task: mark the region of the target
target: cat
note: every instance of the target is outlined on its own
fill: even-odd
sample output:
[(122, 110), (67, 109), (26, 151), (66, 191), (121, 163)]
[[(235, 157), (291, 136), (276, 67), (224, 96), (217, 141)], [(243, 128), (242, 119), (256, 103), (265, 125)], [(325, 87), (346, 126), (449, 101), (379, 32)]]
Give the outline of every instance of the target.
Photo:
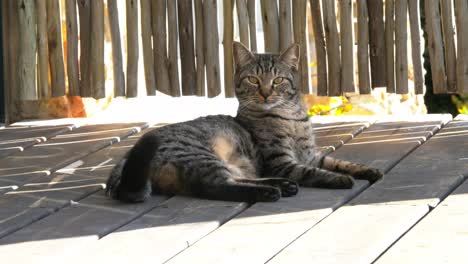
[(141, 202), (148, 198), (152, 192), (171, 195), (181, 194), (210, 199), (247, 202), (275, 202), (281, 197), (289, 197), (297, 194), (299, 185), (307, 187), (336, 188), (352, 188), (355, 179), (364, 179), (374, 183), (384, 175), (379, 170), (362, 165), (327, 157), (322, 157), (316, 146), (312, 126), (302, 102), (301, 90), (298, 84), (299, 45), (293, 44), (281, 54), (255, 54), (236, 41), (233, 46), (235, 92), (239, 105), (236, 117), (221, 115), (203, 117), (190, 121), (165, 126), (146, 133), (114, 168), (108, 180), (106, 193), (113, 198), (128, 202)]

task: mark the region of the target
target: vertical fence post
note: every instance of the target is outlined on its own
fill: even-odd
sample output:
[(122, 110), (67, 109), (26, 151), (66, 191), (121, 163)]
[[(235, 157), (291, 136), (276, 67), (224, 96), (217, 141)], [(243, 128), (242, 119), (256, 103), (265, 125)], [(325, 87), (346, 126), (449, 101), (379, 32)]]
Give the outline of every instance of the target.
[(136, 0), (126, 0), (126, 11), (127, 21), (126, 25), (127, 29), (127, 86), (127, 97), (137, 97), (138, 73), (138, 59), (139, 55), (138, 34), (138, 8)]
[(307, 51), (306, 26), (306, 8), (307, 4), (306, 0), (295, 0), (293, 3), (293, 20), (294, 38), (296, 43), (300, 45), (300, 56), (299, 65), (300, 85), (302, 93), (307, 94), (309, 93), (309, 83)]
[[(168, 71), (166, 62), (167, 60), (167, 52), (166, 21), (166, 0), (151, 0), (152, 20), (153, 44), (155, 78), (157, 86), (157, 90), (169, 95), (170, 93), (170, 84)], [(192, 53), (193, 57), (195, 55)], [(192, 48), (193, 50), (193, 43)]]
[[(261, 9), (263, 26), (264, 36), (265, 51), (268, 52), (278, 53), (280, 50), (279, 26), (279, 22), (277, 1), (265, 0), (261, 0)], [(303, 0), (296, 0), (301, 1)]]
[(323, 28), (321, 11), (320, 4), (320, 0), (310, 0), (311, 13), (312, 17), (312, 23), (314, 34), (315, 45), (317, 62), (317, 77), (318, 81), (317, 86), (317, 95), (322, 96), (328, 95), (327, 65), (326, 52), (326, 48), (325, 44)]
[(18, 72), (18, 100), (32, 100), (37, 99), (36, 82), (36, 19), (35, 0), (21, 0), (16, 2), (18, 7), (19, 31), (19, 35), (20, 39), (19, 43)]
[(66, 14), (67, 36), (67, 71), (68, 79), (69, 95), (75, 96), (80, 94), (79, 87), (79, 79), (78, 56), (78, 34), (77, 15), (76, 0), (66, 0), (65, 3)]
[(456, 56), (455, 52), (454, 31), (452, 20), (453, 17), (451, 1), (445, 1), (441, 0), (440, 3), (442, 19), (442, 29), (444, 40), (445, 62), (447, 78), (447, 88), (448, 92), (453, 93), (457, 92), (456, 81)]
[[(370, 47), (369, 47), (371, 71), (371, 77), (372, 87), (382, 87), (386, 86), (386, 71), (385, 67), (386, 63), (381, 63), (385, 61), (385, 41), (383, 17), (383, 4), (382, 0), (367, 0), (368, 7), (369, 21), (369, 41)], [(404, 27), (406, 30), (406, 25)]]
[(395, 89), (394, 56), (394, 0), (385, 0), (385, 32), (386, 54), (386, 84), (388, 93), (395, 93)]
[(125, 81), (123, 69), (122, 52), (120, 36), (119, 18), (118, 13), (117, 0), (108, 0), (108, 15), (112, 45), (113, 70), (114, 86), (114, 96), (125, 96)]
[(256, 25), (256, 0), (247, 0), (247, 6), (249, 19), (249, 23), (250, 43), (250, 50), (254, 52), (257, 52), (257, 43), (256, 32), (257, 34)]
[(195, 59), (194, 46), (193, 25), (192, 2), (183, 0), (178, 0), (178, 9), (179, 31), (179, 40), (181, 61), (182, 91), (182, 95), (194, 95), (196, 92), (196, 78)]
[(90, 57), (91, 29), (91, 15), (90, 0), (78, 0), (79, 15), (80, 37), (80, 95), (84, 97), (92, 96), (91, 92), (90, 81), (89, 61)]
[(343, 92), (355, 92), (354, 79), (354, 65), (353, 56), (354, 58), (353, 48), (354, 44), (353, 39), (353, 34), (352, 27), (353, 23), (352, 18), (352, 0), (340, 0), (340, 13), (341, 47), (341, 57), (342, 61), (341, 78), (341, 88)]
[(279, 26), (280, 38), (279, 36), (280, 42), (280, 50), (283, 51), (290, 46), (293, 42), (292, 20), (292, 16), (291, 1), (289, 0), (279, 0)]
[(408, 73), (407, 50), (407, 0), (396, 0), (395, 5), (396, 6), (395, 13), (395, 33), (396, 55), (395, 63), (396, 69), (396, 89), (397, 93), (402, 94), (408, 93)]
[(220, 94), (221, 90), (220, 88), (221, 84), (220, 78), (219, 45), (218, 27), (217, 12), (217, 0), (204, 0), (203, 4), (204, 28), (204, 48), (206, 69), (207, 91), (208, 97), (214, 97)]
[(369, 56), (368, 49), (369, 43), (368, 20), (368, 13), (366, 0), (357, 0), (358, 24), (358, 70), (359, 86), (359, 90), (360, 94), (369, 94), (371, 91), (369, 75)]
[(204, 21), (203, 12), (203, 0), (195, 0), (195, 11), (196, 31), (196, 35), (195, 37), (196, 41), (195, 45), (196, 67), (197, 74), (196, 79), (196, 96), (205, 96), (205, 72), (204, 49), (204, 38), (203, 19)]
[(249, 47), (249, 29), (248, 22), (249, 24), (247, 6), (245, 0), (236, 0), (236, 6), (237, 12), (238, 18), (237, 16), (239, 28), (240, 42), (244, 44), (247, 47)]
[(51, 78), (52, 96), (56, 97), (65, 95), (65, 77), (64, 62), (63, 58), (61, 22), (60, 15), (59, 4), (58, 0), (47, 0), (47, 17), (48, 37), (49, 59)]
[(467, 1), (461, 0), (455, 0), (455, 11), (457, 31), (457, 87), (458, 93), (463, 93), (468, 94), (468, 5)]
[(171, 95), (176, 97), (180, 96), (180, 92), (179, 75), (177, 51), (178, 49), (178, 33), (177, 10), (176, 1), (175, 0), (171, 1), (167, 1), (168, 23), (168, 69), (170, 81), (171, 89)]
[[(50, 96), (49, 89), (49, 80), (48, 82), (49, 74), (49, 67), (47, 53), (48, 46), (47, 27), (47, 22), (46, 1), (36, 1), (37, 23), (37, 46), (38, 72), (37, 76), (38, 80), (38, 93), (40, 98), (47, 98)], [(69, 20), (67, 17), (67, 26)], [(67, 36), (67, 40), (71, 38)], [(76, 58), (76, 62), (78, 62), (78, 58)], [(78, 67), (76, 70), (78, 75)], [(67, 56), (70, 57), (70, 55)]]
[(329, 96), (337, 96), (341, 95), (341, 70), (340, 59), (339, 42), (336, 22), (335, 7), (335, 1), (323, 0), (322, 2), (324, 17), (324, 21), (326, 41), (328, 58), (328, 74)]
[(419, 0), (408, 1), (408, 6), (410, 25), (411, 39), (412, 57), (413, 65), (414, 85), (416, 94), (424, 94), (424, 83), (422, 69), (422, 64), (421, 59), (422, 55), (420, 47), (420, 29), (419, 18), (420, 20), (419, 11)]
[(233, 41), (233, 4), (232, 0), (224, 0), (223, 3), (223, 16), (224, 22), (223, 20), (224, 28), (223, 35), (224, 57), (224, 83), (225, 93), (226, 97), (233, 97), (235, 93), (234, 92), (233, 75), (234, 71), (233, 64), (233, 47), (232, 49)]
[(143, 58), (145, 78), (146, 90), (148, 96), (155, 95), (156, 93), (156, 87), (155, 74), (153, 54), (151, 39), (152, 38), (151, 19), (151, 0), (140, 0), (141, 20), (141, 35)]
[(92, 93), (94, 98), (99, 99), (105, 97), (105, 86), (104, 84), (105, 80), (104, 71), (104, 11), (103, 0), (91, 0), (91, 23), (92, 27), (91, 34), (90, 71)]

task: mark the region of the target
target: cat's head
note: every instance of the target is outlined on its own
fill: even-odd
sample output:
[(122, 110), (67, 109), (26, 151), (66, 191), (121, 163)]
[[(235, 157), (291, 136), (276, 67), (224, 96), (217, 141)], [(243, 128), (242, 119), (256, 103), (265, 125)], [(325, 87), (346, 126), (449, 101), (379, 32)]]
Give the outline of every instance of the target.
[(275, 108), (287, 108), (299, 103), (300, 99), (300, 89), (297, 85), (298, 83), (299, 44), (293, 44), (280, 54), (255, 54), (249, 51), (245, 46), (238, 42), (234, 42), (233, 47), (233, 51), (235, 67), (235, 74), (234, 78), (236, 95), (242, 108), (263, 110), (267, 110)]

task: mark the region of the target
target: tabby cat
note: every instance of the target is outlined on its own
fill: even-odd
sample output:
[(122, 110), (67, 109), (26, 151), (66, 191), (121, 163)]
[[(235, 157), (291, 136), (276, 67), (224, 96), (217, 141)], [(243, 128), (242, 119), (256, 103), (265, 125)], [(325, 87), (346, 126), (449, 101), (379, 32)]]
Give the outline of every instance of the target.
[(235, 66), (235, 91), (239, 104), (237, 117), (220, 115), (204, 117), (155, 129), (145, 134), (116, 166), (113, 170), (107, 182), (107, 194), (116, 199), (129, 202), (143, 202), (152, 192), (164, 194), (183, 194), (212, 199), (253, 202), (262, 201), (276, 201), (281, 197), (294, 196), (298, 191), (298, 186), (330, 188), (352, 188), (355, 179), (365, 179), (373, 182), (383, 177), (381, 172), (363, 165), (321, 156), (315, 144), (312, 126), (302, 102), (298, 78), (299, 46), (294, 44), (281, 54), (253, 54), (240, 43), (234, 43), (233, 49)]

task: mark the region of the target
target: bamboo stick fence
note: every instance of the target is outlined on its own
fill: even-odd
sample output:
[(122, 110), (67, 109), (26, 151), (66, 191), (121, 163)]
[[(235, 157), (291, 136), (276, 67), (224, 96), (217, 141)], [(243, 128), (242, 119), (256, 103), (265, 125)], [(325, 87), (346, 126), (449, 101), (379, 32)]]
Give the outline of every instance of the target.
[[(349, 92), (370, 93), (374, 87), (386, 87), (389, 93), (408, 93), (409, 56), (411, 60), (415, 93), (424, 93), (419, 15), (419, 0), (223, 0), (126, 0), (123, 6), (116, 0), (3, 0), (2, 5), (2, 17), (5, 79), (8, 105), (14, 105), (16, 101), (35, 100), (66, 95), (99, 98), (114, 96), (136, 97), (144, 94), (138, 94), (138, 86), (146, 86), (146, 95), (156, 95), (160, 92), (171, 96), (190, 95), (214, 97), (223, 94), (227, 97), (234, 97), (232, 43), (236, 38), (254, 51), (279, 52), (294, 42), (301, 44), (300, 84), (303, 92), (334, 96)], [(468, 0), (422, 0), (426, 19), (434, 93), (468, 93)], [(110, 92), (105, 90), (105, 70), (112, 63), (114, 89)], [(310, 53), (316, 53), (317, 85), (312, 87)], [(106, 63), (104, 51), (106, 34), (110, 35), (113, 59)], [(139, 82), (138, 70), (144, 70), (144, 82)], [(263, 28), (263, 41), (257, 38), (258, 28)], [(137, 67), (142, 56), (144, 69)], [(222, 44), (218, 33), (222, 24)], [(353, 65), (357, 59), (357, 68)]]

